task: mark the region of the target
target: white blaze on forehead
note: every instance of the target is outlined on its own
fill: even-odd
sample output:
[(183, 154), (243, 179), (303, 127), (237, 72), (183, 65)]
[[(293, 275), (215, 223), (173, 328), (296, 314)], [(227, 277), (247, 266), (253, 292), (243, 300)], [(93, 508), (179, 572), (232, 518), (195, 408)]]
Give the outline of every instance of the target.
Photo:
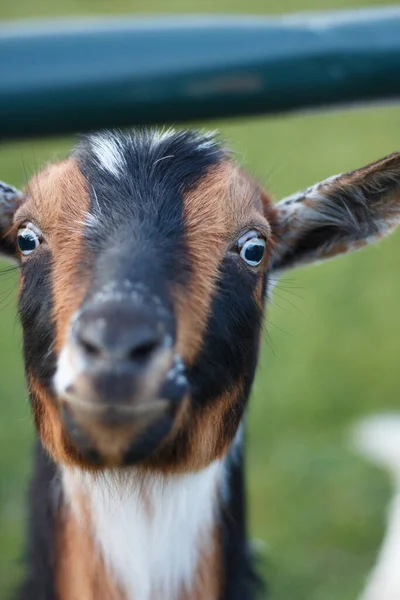
[[(198, 151), (211, 151), (219, 149), (219, 145), (216, 140), (217, 130), (206, 132), (199, 130), (195, 130), (191, 132)], [(155, 148), (167, 140), (176, 136), (179, 136), (180, 132), (172, 128), (166, 128), (168, 129), (151, 130), (152, 147)], [(170, 155), (169, 158), (174, 156)]]
[[(90, 142), (92, 150), (98, 162), (99, 167), (104, 171), (116, 177), (122, 177), (127, 170), (127, 165), (126, 158), (124, 154), (124, 146), (129, 147), (134, 141), (134, 134), (129, 135), (119, 134), (112, 132), (101, 132), (90, 137)], [(195, 144), (198, 151), (212, 153), (220, 149), (215, 137), (216, 131), (207, 132), (197, 131), (192, 131), (192, 142)], [(171, 128), (165, 129), (155, 129), (149, 130), (149, 136), (150, 146), (152, 150), (156, 151), (158, 146), (175, 137), (178, 138), (186, 132), (181, 132)], [(173, 158), (173, 154), (168, 154), (168, 156), (159, 156), (157, 162), (166, 158)]]
[(78, 469), (64, 468), (63, 481), (66, 500), (78, 520), (80, 515), (79, 508), (73, 501), (83, 494), (90, 508), (92, 534), (105, 563), (118, 584), (123, 590), (127, 600), (153, 600), (159, 598), (178, 600), (183, 591), (191, 592), (202, 551), (212, 550), (213, 536), (213, 526), (217, 518), (218, 486), (224, 471), (222, 461), (216, 461), (200, 472), (167, 476), (150, 474), (145, 477), (133, 468), (125, 471), (105, 471), (99, 476)]
[(169, 128), (165, 129), (160, 129), (159, 130), (155, 129), (151, 131), (152, 144), (153, 146), (154, 147), (166, 140), (176, 135), (176, 130), (173, 128)]
[(97, 159), (100, 167), (105, 171), (116, 177), (122, 176), (127, 167), (124, 155), (116, 137), (111, 134), (103, 133), (105, 134), (98, 134), (91, 137), (91, 148)]

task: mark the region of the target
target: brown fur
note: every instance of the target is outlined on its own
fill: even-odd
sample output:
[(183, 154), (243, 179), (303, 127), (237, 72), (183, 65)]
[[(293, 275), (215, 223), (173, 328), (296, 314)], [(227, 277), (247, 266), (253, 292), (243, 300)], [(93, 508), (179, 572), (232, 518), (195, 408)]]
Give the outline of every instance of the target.
[[(188, 364), (193, 363), (200, 349), (218, 278), (218, 269), (224, 256), (241, 235), (252, 229), (262, 230), (267, 238), (267, 245), (269, 252), (274, 244), (270, 225), (266, 215), (273, 215), (273, 206), (269, 198), (250, 177), (245, 174), (233, 162), (227, 161), (210, 170), (207, 176), (185, 196), (185, 219), (189, 251), (193, 267), (192, 281), (182, 290), (176, 290), (175, 299), (178, 318), (178, 350)], [(242, 389), (242, 382), (238, 382), (234, 389), (228, 390), (207, 409), (196, 415), (190, 407), (181, 426), (188, 430), (189, 445), (184, 456), (184, 463), (175, 465), (174, 470), (195, 470), (203, 468), (213, 460), (225, 454), (240, 422), (242, 414), (235, 406)], [(263, 305), (261, 276), (255, 292), (257, 305)], [(268, 254), (259, 269), (265, 271), (268, 264)]]
[[(78, 273), (77, 265), (82, 263), (83, 256), (82, 245), (83, 224), (89, 207), (89, 198), (83, 177), (75, 161), (71, 158), (62, 162), (51, 165), (30, 181), (27, 188), (27, 199), (16, 213), (14, 222), (17, 227), (28, 221), (40, 227), (46, 243), (52, 252), (53, 260), (57, 267), (54, 271), (53, 281), (54, 317), (56, 332), (56, 350), (60, 349), (64, 342), (70, 319), (81, 303), (87, 288), (87, 274)], [(81, 462), (74, 448), (68, 441), (62, 429), (59, 412), (50, 395), (30, 372), (27, 377), (34, 402), (35, 412), (34, 417), (43, 443), (55, 460), (62, 462)]]
[[(267, 255), (258, 269), (263, 273), (267, 268), (270, 254), (275, 243), (270, 224), (275, 225), (275, 212), (271, 200), (251, 178), (229, 160), (210, 170), (206, 177), (185, 196), (185, 220), (189, 250), (193, 267), (192, 281), (182, 289), (175, 289), (175, 299), (178, 327), (177, 349), (188, 365), (194, 362), (200, 350), (218, 279), (218, 269), (225, 255), (241, 235), (252, 229), (262, 231), (267, 239)], [(170, 473), (194, 471), (204, 468), (214, 460), (225, 455), (241, 421), (242, 411), (238, 406), (238, 399), (243, 391), (243, 381), (237, 381), (233, 388), (227, 390), (208, 407), (200, 411), (195, 410), (189, 399), (182, 406), (173, 430), (160, 448), (144, 467), (159, 470), (166, 476)], [(263, 303), (262, 276), (254, 292), (256, 303), (261, 307)], [(176, 437), (178, 441), (178, 451), (171, 462), (168, 449), (173, 445)], [(181, 447), (179, 439), (182, 434), (186, 442)], [(169, 457), (165, 462), (163, 457)]]
[(85, 466), (75, 448), (68, 439), (63, 429), (59, 413), (59, 408), (54, 402), (50, 394), (34, 376), (32, 373), (28, 373), (28, 382), (34, 410), (34, 420), (42, 443), (46, 449), (56, 462), (72, 465)]
[(78, 270), (78, 265), (82, 265), (84, 258), (82, 239), (84, 224), (90, 201), (85, 181), (74, 159), (70, 158), (62, 162), (50, 165), (28, 183), (27, 200), (17, 212), (15, 216), (15, 224), (19, 225), (28, 220), (38, 225), (53, 256), (53, 260), (57, 267), (54, 271), (53, 284), (54, 306), (54, 315), (56, 327), (56, 348), (59, 350), (63, 344), (71, 316), (79, 306), (87, 289), (88, 274)]
[(227, 391), (222, 395), (210, 406), (197, 415), (192, 415), (189, 427), (189, 447), (183, 468), (191, 470), (199, 470), (206, 467), (212, 461), (216, 459), (221, 458), (225, 455), (240, 423), (242, 416), (242, 412), (237, 406), (237, 400), (242, 391), (242, 382), (238, 382), (233, 389)]
[(85, 181), (75, 160), (70, 158), (60, 163), (51, 165), (30, 182), (29, 186), (30, 198), (16, 217), (19, 222), (26, 215), (25, 220), (31, 220), (38, 223), (52, 254), (53, 260), (57, 267), (54, 271), (53, 280), (54, 314), (56, 329), (56, 349), (59, 350), (63, 345), (70, 319), (81, 303), (87, 290), (89, 274), (77, 269), (85, 259), (82, 244), (82, 239), (85, 219), (89, 210), (90, 200)]
[[(271, 233), (268, 222), (264, 216), (264, 208), (259, 187), (232, 162), (226, 161), (211, 170), (184, 199), (184, 212), (189, 252), (193, 266), (193, 276), (188, 286), (181, 290), (176, 290), (175, 297), (177, 311), (178, 331), (177, 350), (189, 365), (193, 362), (200, 348), (211, 305), (213, 293), (217, 283), (219, 266), (225, 254), (237, 240), (237, 236), (246, 232), (246, 228), (253, 228), (257, 225), (268, 237)], [(265, 260), (264, 270), (267, 264)]]

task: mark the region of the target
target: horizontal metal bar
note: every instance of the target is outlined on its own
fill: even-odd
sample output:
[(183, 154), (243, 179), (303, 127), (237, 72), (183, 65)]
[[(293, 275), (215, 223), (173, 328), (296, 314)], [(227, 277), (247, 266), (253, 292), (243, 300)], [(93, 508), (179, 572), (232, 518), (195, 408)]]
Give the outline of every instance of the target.
[(3, 24), (0, 29), (0, 133), (1, 139), (66, 133), (108, 127), (184, 121), (263, 113), (273, 113), (364, 101), (388, 100), (400, 97), (400, 8), (391, 8), (270, 18), (189, 18), (94, 20), (62, 22)]

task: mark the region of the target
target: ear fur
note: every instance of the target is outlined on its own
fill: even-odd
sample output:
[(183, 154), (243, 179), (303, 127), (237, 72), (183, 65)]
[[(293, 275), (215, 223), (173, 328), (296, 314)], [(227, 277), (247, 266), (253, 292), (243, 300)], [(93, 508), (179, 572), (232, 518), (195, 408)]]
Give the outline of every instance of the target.
[(357, 170), (331, 177), (283, 200), (276, 204), (276, 238), (277, 242), (272, 260), (271, 271), (276, 273), (299, 266), (331, 258), (337, 255), (357, 250), (384, 237), (392, 232), (400, 222), (400, 151)]
[(0, 254), (6, 255), (11, 257), (16, 255), (16, 251), (15, 242), (7, 235), (12, 225), (15, 212), (22, 202), (24, 197), (23, 193), (12, 186), (0, 181)]

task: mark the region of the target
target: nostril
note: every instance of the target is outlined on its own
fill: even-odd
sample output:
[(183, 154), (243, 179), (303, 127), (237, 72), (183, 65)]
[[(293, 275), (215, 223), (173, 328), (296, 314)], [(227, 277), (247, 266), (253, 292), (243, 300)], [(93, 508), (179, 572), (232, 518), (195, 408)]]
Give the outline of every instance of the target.
[(82, 349), (83, 349), (87, 355), (93, 358), (95, 358), (99, 357), (102, 353), (101, 348), (98, 347), (92, 343), (83, 339), (79, 340)]
[(154, 339), (155, 340), (151, 340), (145, 341), (137, 345), (130, 350), (129, 355), (129, 359), (135, 362), (139, 362), (147, 360), (153, 352), (157, 349), (158, 345), (158, 341)]
[(156, 331), (146, 326), (135, 328), (133, 331), (126, 327), (108, 327), (98, 328), (96, 321), (82, 324), (82, 326), (76, 333), (76, 341), (87, 359), (94, 361), (104, 360), (119, 361), (126, 361), (142, 365), (150, 360), (151, 356), (158, 348), (161, 340), (159, 338)]
[(81, 350), (88, 358), (95, 359), (100, 358), (107, 350), (103, 338), (101, 328), (98, 327), (96, 321), (90, 321), (88, 322), (81, 322), (75, 330), (75, 339)]
[(90, 362), (93, 368), (104, 368), (107, 362), (114, 367), (118, 364), (120, 369), (137, 368), (144, 369), (147, 362), (150, 363), (152, 357), (165, 341), (165, 325), (154, 319), (153, 314), (148, 314), (131, 306), (125, 307), (119, 307), (111, 306), (107, 308), (102, 305), (96, 309), (83, 311), (74, 324), (73, 335), (74, 341), (79, 348), (83, 357)]

